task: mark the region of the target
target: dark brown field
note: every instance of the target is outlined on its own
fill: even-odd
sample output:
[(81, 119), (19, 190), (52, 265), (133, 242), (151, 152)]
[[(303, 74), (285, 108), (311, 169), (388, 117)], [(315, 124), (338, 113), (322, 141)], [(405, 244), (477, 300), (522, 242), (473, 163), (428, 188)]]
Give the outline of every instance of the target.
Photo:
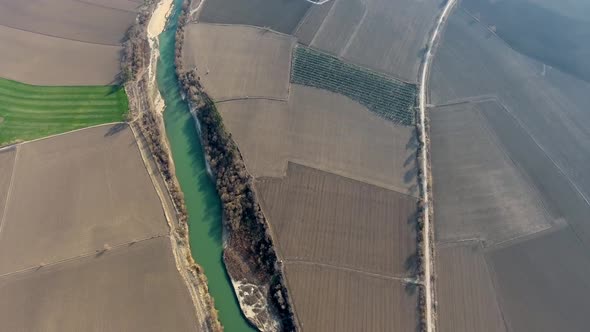
[(340, 331), (347, 332), (368, 331), (383, 332), (400, 331), (409, 332), (416, 331), (418, 323), (417, 310), (417, 292), (406, 287), (401, 281), (392, 279), (372, 276), (361, 273), (313, 265), (292, 263), (285, 265), (295, 309), (303, 331)]
[(568, 331), (586, 331), (588, 314), (590, 287), (590, 259), (587, 251), (569, 227), (552, 233), (504, 248), (492, 251), (488, 255), (490, 263), (493, 267), (497, 285), (498, 297), (510, 331), (537, 331), (541, 332)]
[(38, 266), (101, 250), (106, 246), (112, 246), (157, 235), (167, 234), (167, 228), (161, 204), (146, 171), (133, 136), (126, 124), (117, 131), (111, 124), (17, 146), (17, 154), (13, 177), (0, 230), (0, 274)]
[(507, 331), (497, 302), (495, 289), (481, 248), (478, 242), (471, 241), (437, 248), (437, 293), (438, 299), (437, 312), (438, 330), (442, 332), (496, 332)]
[(280, 253), (284, 260), (318, 263), (388, 276), (412, 276), (412, 260), (416, 251), (415, 217), (416, 199), (402, 194), (296, 164), (290, 162), (286, 178), (261, 178), (257, 180), (256, 187), (260, 195), (264, 212), (271, 222), (272, 228), (277, 240)]
[(215, 23), (232, 24), (249, 25), (261, 27), (267, 27), (273, 30), (289, 34), (293, 32), (312, 4), (308, 1), (280, 0), (209, 0), (204, 3), (199, 20), (203, 22)]

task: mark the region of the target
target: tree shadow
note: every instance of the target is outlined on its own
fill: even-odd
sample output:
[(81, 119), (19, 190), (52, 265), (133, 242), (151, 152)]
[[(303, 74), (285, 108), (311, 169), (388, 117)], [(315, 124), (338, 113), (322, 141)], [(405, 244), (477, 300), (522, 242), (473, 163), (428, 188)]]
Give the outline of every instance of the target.
[(104, 137), (108, 137), (113, 136), (127, 129), (127, 124), (125, 123), (117, 123), (109, 128), (109, 129), (104, 135)]
[(417, 252), (410, 254), (406, 259), (404, 263), (404, 266), (405, 270), (411, 274), (415, 274), (417, 270), (419, 259)]
[(410, 138), (406, 144), (405, 147), (406, 150), (413, 150), (418, 148), (419, 147), (417, 135), (416, 134), (414, 130), (414, 134), (410, 136)]
[(404, 177), (404, 183), (407, 184), (411, 183), (412, 182), (416, 179), (417, 175), (417, 167), (413, 167), (405, 172)]

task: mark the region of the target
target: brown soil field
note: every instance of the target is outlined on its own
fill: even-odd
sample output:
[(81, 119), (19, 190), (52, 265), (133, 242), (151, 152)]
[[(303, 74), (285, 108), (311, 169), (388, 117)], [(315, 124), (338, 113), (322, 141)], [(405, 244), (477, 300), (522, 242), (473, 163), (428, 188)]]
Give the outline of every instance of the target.
[(358, 26), (367, 12), (366, 6), (362, 0), (331, 0), (335, 2), (323, 23), (318, 29), (310, 44), (311, 46), (319, 48), (329, 53), (337, 55), (343, 55), (349, 42)]
[[(49, 331), (72, 332), (85, 331), (89, 332), (110, 331), (175, 331), (182, 332), (199, 330), (191, 299), (185, 285), (176, 268), (170, 245), (170, 240), (167, 236), (131, 244), (124, 244), (100, 254), (94, 254), (65, 262), (45, 266), (39, 269), (0, 277), (0, 317), (3, 331)], [(27, 243), (33, 239), (21, 240)]]
[(479, 108), (488, 107), (490, 112), (501, 112), (494, 102), (487, 103), (469, 103), (432, 109), (429, 115), (431, 120), (431, 146), (434, 196), (436, 211), (436, 228), (437, 240), (444, 242), (477, 238), (488, 244), (493, 244), (546, 229), (552, 226), (552, 219), (544, 207), (541, 197), (535, 188), (520, 171), (506, 152)]
[(0, 233), (0, 274), (45, 264), (100, 250), (105, 246), (112, 246), (168, 233), (161, 204), (146, 171), (133, 135), (126, 124), (100, 126), (25, 144), (18, 145), (13, 184), (10, 190), (4, 219)]
[(260, 178), (255, 181), (265, 215), (269, 220), (276, 238), (279, 251), (284, 260), (319, 263), (390, 276), (410, 276), (414, 274), (412, 263), (416, 250), (416, 240), (415, 225), (417, 200), (413, 197), (293, 163), (289, 164), (286, 178)]
[(103, 85), (112, 84), (120, 69), (120, 55), (122, 50), (121, 46), (114, 46), (91, 44), (58, 38), (0, 26), (0, 45), (10, 45), (10, 47), (4, 47), (0, 53), (0, 77), (37, 85)]
[(558, 73), (553, 69), (547, 69), (545, 75), (542, 65), (510, 49), (503, 41), (496, 37), (462, 11), (457, 11), (449, 20), (446, 33), (438, 50), (431, 76), (432, 103), (437, 104), (473, 96), (494, 95), (527, 133), (543, 151), (588, 200), (590, 196), (590, 175), (587, 171), (587, 166), (590, 162), (590, 114), (587, 110), (587, 106), (590, 101), (590, 85), (565, 74)]
[(366, 108), (344, 96), (326, 91), (299, 85), (292, 85), (289, 103), (269, 100), (245, 100), (219, 103), (218, 108), (241, 151), (251, 174), (255, 177), (267, 176), (280, 177), (285, 175), (288, 160), (386, 188), (417, 196), (415, 157), (417, 143), (414, 128), (395, 125), (370, 112)]
[(249, 25), (261, 27), (266, 27), (279, 32), (290, 34), (293, 32), (312, 4), (304, 0), (207, 0), (203, 6), (199, 20), (203, 22), (229, 24), (234, 24)]
[[(590, 206), (563, 173), (559, 170), (548, 156), (522, 128), (506, 110), (502, 111), (495, 107), (482, 107), (482, 111), (490, 126), (496, 133), (511, 158), (536, 186), (542, 194), (547, 208), (555, 218), (567, 221), (586, 245), (590, 245), (590, 223), (587, 222), (590, 215)], [(492, 106), (490, 103), (481, 106)]]
[(288, 96), (289, 84), (291, 51), (295, 42), (295, 38), (258, 28), (243, 26), (235, 26), (199, 23), (187, 25), (185, 29), (185, 40), (183, 56), (185, 68), (192, 68), (196, 66), (202, 83), (209, 96), (217, 101), (221, 100), (257, 97), (284, 99)]
[(79, 1), (97, 5), (109, 8), (134, 12), (138, 12), (139, 6), (141, 5), (141, 1), (121, 0), (77, 0)]
[[(353, 0), (335, 0), (335, 4), (327, 10), (321, 6), (313, 7), (308, 15), (299, 28), (297, 35), (301, 38), (301, 42), (305, 43), (366, 67), (393, 75), (406, 81), (413, 82), (417, 80), (419, 65), (421, 61), (422, 51), (426, 44), (426, 39), (438, 13), (441, 1), (435, 0), (416, 1), (412, 0), (369, 0), (365, 1)], [(318, 24), (323, 17), (323, 22)]]
[(0, 230), (3, 222), (7, 196), (9, 189), (12, 177), (14, 167), (14, 162), (16, 153), (16, 149), (12, 147), (0, 150)]
[(570, 228), (566, 228), (504, 248), (495, 250), (487, 254), (495, 275), (499, 299), (509, 331), (586, 331), (588, 311), (590, 304), (590, 256)]
[(293, 263), (286, 265), (286, 273), (292, 297), (302, 331), (385, 331), (417, 331), (418, 322), (417, 311), (417, 292), (406, 288), (399, 280), (375, 277), (361, 273), (335, 269), (319, 266)]
[(437, 247), (437, 308), (437, 317), (438, 331), (445, 332), (496, 332), (507, 331), (497, 301), (494, 286), (480, 246), (477, 242), (466, 242), (450, 246)]
[(127, 30), (135, 21), (137, 12), (114, 9), (86, 2), (74, 0), (30, 0), (26, 1), (0, 0), (0, 25), (44, 35), (92, 43), (110, 45), (120, 45)]

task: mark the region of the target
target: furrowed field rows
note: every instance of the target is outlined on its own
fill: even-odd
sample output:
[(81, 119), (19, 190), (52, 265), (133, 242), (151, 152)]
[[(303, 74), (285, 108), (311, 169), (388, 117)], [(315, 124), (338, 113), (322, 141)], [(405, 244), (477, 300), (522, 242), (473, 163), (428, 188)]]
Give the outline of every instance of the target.
[(6, 79), (0, 79), (0, 145), (24, 140), (28, 140), (103, 123), (115, 122), (124, 120), (128, 105), (127, 96), (122, 88), (113, 86), (79, 86), (74, 87), (56, 86), (33, 86)]
[(342, 94), (358, 102), (377, 114), (391, 121), (405, 125), (412, 125), (415, 121), (413, 108), (415, 103), (416, 93), (416, 85), (397, 80), (360, 67), (355, 65), (345, 63), (336, 58), (309, 48), (298, 46), (294, 50), (291, 78), (292, 83), (306, 85)]

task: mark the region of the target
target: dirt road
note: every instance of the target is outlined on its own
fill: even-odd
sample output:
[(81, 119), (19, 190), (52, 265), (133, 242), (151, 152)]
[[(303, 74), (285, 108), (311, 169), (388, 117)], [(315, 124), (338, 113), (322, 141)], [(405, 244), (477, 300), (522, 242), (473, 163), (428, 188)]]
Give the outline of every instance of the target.
[(427, 81), (435, 47), (443, 27), (444, 23), (450, 14), (457, 0), (448, 0), (441, 14), (438, 19), (427, 44), (427, 49), (419, 79), (420, 85), (419, 103), (420, 123), (420, 136), (422, 137), (423, 145), (421, 150), (422, 158), (421, 168), (423, 176), (421, 186), (424, 205), (424, 230), (423, 234), (424, 256), (424, 276), (426, 327), (426, 332), (431, 332), (436, 331), (434, 303), (435, 303), (432, 278), (433, 262), (431, 255), (431, 250), (433, 250), (431, 243), (430, 195), (428, 191), (428, 181), (430, 177), (429, 170), (427, 132), (425, 126), (425, 114), (427, 102)]

